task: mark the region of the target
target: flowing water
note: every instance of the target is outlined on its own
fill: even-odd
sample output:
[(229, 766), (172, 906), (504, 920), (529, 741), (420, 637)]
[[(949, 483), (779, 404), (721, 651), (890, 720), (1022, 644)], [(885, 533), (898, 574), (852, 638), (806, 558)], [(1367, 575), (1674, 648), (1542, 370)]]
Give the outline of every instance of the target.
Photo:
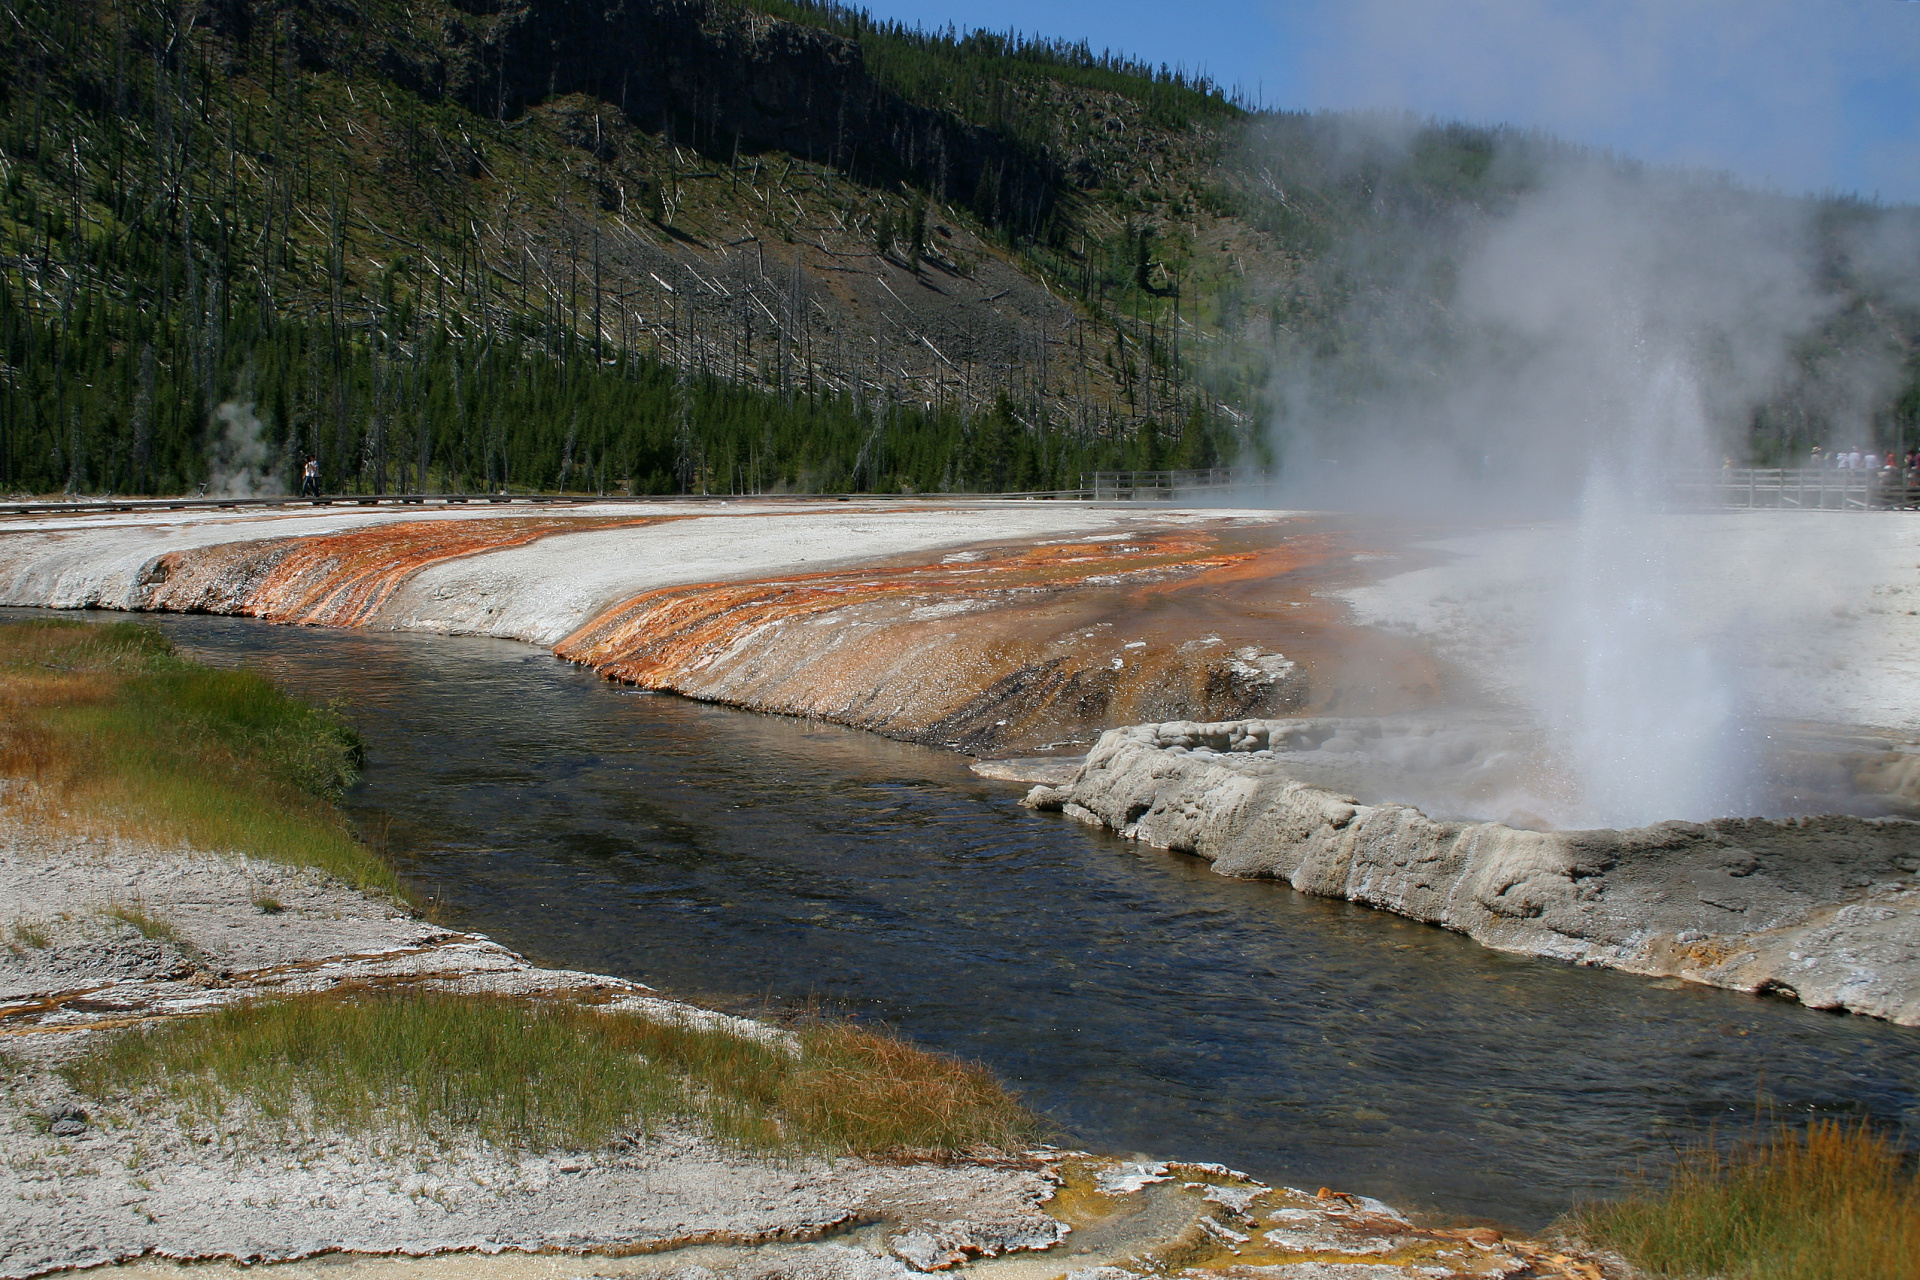
[(732, 1008), (824, 1006), (891, 1024), (917, 1042), (987, 1063), (1076, 1142), (1095, 1149), (1221, 1161), (1269, 1180), (1366, 1192), (1415, 1210), (1537, 1227), (1579, 1199), (1616, 1193), (1690, 1136), (1749, 1125), (1759, 1104), (1782, 1114), (1857, 1113), (1920, 1130), (1920, 1031), (1759, 998), (1497, 954), (1438, 929), (1267, 883), (1221, 879), (1198, 860), (1152, 850), (1015, 806), (1020, 789), (974, 778), (959, 757), (850, 730), (627, 691), (528, 647), (500, 641), (277, 627), (232, 618), (162, 617), (159, 624), (209, 661), (253, 664), (309, 698), (344, 699), (369, 742), (368, 774), (349, 802), (364, 830), (384, 836), (409, 881), (444, 900), (452, 924), (484, 933), (545, 963), (635, 977), (675, 994)]

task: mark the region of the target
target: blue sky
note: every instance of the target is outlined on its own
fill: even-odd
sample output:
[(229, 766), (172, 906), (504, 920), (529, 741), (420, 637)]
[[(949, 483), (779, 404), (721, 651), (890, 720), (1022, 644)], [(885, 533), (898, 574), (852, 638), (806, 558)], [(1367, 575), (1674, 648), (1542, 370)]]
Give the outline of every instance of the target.
[(1186, 5), (1125, 0), (875, 0), (875, 14), (933, 26), (1008, 28), (1078, 39), (1150, 59), (1205, 69), (1219, 81), (1286, 108), (1406, 108), (1425, 115), (1536, 127), (1652, 161), (1730, 171), (1747, 181), (1795, 192), (1832, 189), (1920, 204), (1920, 4), (1910, 0), (1214, 0)]

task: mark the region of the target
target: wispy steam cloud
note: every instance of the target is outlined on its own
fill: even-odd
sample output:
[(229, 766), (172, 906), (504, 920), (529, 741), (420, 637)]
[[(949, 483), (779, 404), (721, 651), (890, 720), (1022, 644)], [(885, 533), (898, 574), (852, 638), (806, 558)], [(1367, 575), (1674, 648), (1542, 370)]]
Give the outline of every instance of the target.
[(252, 402), (224, 402), (214, 411), (219, 433), (214, 441), (209, 493), (223, 497), (259, 497), (285, 495), (285, 484), (275, 472), (273, 450)]
[[(1882, 308), (1905, 305), (1920, 246), (1914, 218), (1761, 194), (1673, 172), (1644, 171), (1510, 137), (1495, 144), (1490, 204), (1388, 209), (1354, 232), (1319, 287), (1346, 299), (1333, 319), (1337, 338), (1281, 347), (1271, 394), (1290, 502), (1469, 516), (1523, 515), (1539, 520), (1533, 553), (1547, 583), (1531, 623), (1532, 709), (1563, 782), (1547, 801), (1561, 823), (1620, 825), (1758, 812), (1774, 807), (1760, 778), (1755, 688), (1742, 637), (1751, 620), (1703, 607), (1702, 577), (1715, 571), (1686, 529), (1659, 515), (1675, 471), (1745, 461), (1757, 409), (1786, 402), (1805, 407), (1811, 436), (1872, 448), (1872, 410), (1888, 405), (1908, 353)], [(1377, 165), (1419, 142), (1402, 124), (1380, 129), (1358, 119), (1332, 152)], [(1804, 566), (1776, 565), (1782, 591)]]
[(1282, 350), (1272, 391), (1283, 459), (1293, 484), (1350, 504), (1369, 494), (1396, 508), (1420, 504), (1425, 493), (1452, 507), (1466, 495), (1512, 508), (1563, 509), (1598, 463), (1643, 473), (1744, 458), (1753, 411), (1815, 377), (1820, 421), (1809, 433), (1861, 444), (1870, 408), (1884, 403), (1901, 372), (1901, 342), (1869, 333), (1808, 363), (1796, 355), (1798, 344), (1873, 293), (1904, 288), (1898, 264), (1920, 262), (1911, 219), (1828, 227), (1812, 202), (1762, 195), (1673, 174), (1636, 172), (1515, 141), (1504, 162), (1529, 172), (1528, 183), (1497, 212), (1458, 219), (1386, 220), (1360, 230), (1331, 260), (1346, 298), (1333, 355), (1317, 334), (1311, 350)]

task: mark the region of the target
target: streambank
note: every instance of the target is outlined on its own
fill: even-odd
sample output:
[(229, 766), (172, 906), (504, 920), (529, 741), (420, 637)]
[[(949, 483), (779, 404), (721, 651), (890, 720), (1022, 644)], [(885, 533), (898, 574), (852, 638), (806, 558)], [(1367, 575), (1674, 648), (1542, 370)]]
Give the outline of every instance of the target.
[[(1002, 503), (866, 510), (849, 504), (771, 508), (744, 503), (730, 512), (577, 508), (530, 518), (482, 513), (397, 518), (339, 513), (191, 519), (153, 514), (6, 526), (0, 538), (0, 604), (242, 614), (285, 623), (496, 636), (534, 642), (614, 680), (739, 707), (824, 720), (981, 755), (1085, 743), (1118, 721), (1254, 723), (1335, 703), (1354, 714), (1436, 706), (1446, 677), (1424, 640), (1351, 626), (1324, 602), (1328, 590), (1389, 573), (1392, 554), (1360, 550), (1359, 533), (1285, 513), (1138, 511)], [(1919, 1017), (1910, 873), (1885, 870), (1909, 849), (1907, 828), (1843, 818), (1704, 828), (1668, 823), (1637, 833), (1542, 834), (1495, 824), (1438, 824), (1407, 804), (1370, 805), (1361, 826), (1309, 824), (1276, 796), (1291, 775), (1268, 760), (1172, 779), (1156, 760), (1124, 765), (1102, 747), (1070, 802), (1115, 829), (1214, 858), (1223, 873), (1264, 876), (1448, 926), (1501, 949), (1786, 996), (1906, 1022)], [(1856, 753), (1812, 811), (1915, 812), (1915, 752), (1892, 740)], [(1832, 773), (1838, 756), (1823, 747), (1801, 773)], [(1343, 806), (1338, 786), (1299, 804)], [(1745, 861), (1765, 857), (1791, 869), (1754, 871)], [(1525, 759), (1525, 745), (1481, 755)]]
[[(0, 826), (0, 915), (10, 923), (0, 962), (0, 1193), (11, 1207), (0, 1230), (0, 1275), (16, 1278), (145, 1258), (139, 1274), (171, 1274), (158, 1260), (274, 1263), (326, 1254), (416, 1257), (469, 1254), (458, 1275), (518, 1275), (506, 1259), (535, 1253), (578, 1255), (570, 1274), (888, 1280), (959, 1266), (1011, 1277), (1255, 1274), (1270, 1280), (1346, 1275), (1327, 1266), (1364, 1267), (1369, 1278), (1626, 1275), (1617, 1259), (1479, 1230), (1423, 1226), (1365, 1197), (1269, 1187), (1215, 1165), (1127, 1161), (1050, 1148), (938, 1164), (743, 1154), (686, 1125), (631, 1132), (605, 1149), (528, 1153), (474, 1141), (359, 1134), (310, 1125), (259, 1128), (257, 1117), (230, 1111), (214, 1122), (78, 1094), (58, 1070), (110, 1036), (255, 1000), (325, 991), (432, 990), (572, 1001), (779, 1042), (780, 1029), (666, 999), (641, 984), (604, 975), (541, 968), (484, 937), (441, 928), (311, 870), (134, 841), (69, 836), (11, 818)], [(422, 1262), (419, 1275), (451, 1274)]]
[(1863, 1013), (1912, 1027), (1920, 1020), (1920, 822), (1837, 816), (1663, 823), (1633, 830), (1533, 831), (1491, 822), (1441, 822), (1404, 803), (1363, 803), (1349, 794), (1305, 780), (1286, 758), (1314, 729), (1305, 720), (1147, 723), (1107, 732), (1065, 781), (1039, 781), (1024, 803), (1104, 827), (1152, 846), (1195, 854), (1225, 876), (1284, 880), (1302, 892), (1364, 904), (1454, 930), (1494, 949), (1797, 999), (1811, 1007)]
[[(337, 512), (188, 520), (162, 513), (0, 525), (0, 605), (231, 614), (285, 623), (496, 637), (530, 642), (620, 681), (759, 711), (814, 717), (931, 745), (983, 753), (1086, 741), (1112, 723), (1151, 718), (1284, 714), (1316, 696), (1418, 696), (1432, 672), (1412, 646), (1344, 625), (1313, 604), (1312, 584), (1339, 580), (1353, 556), (1349, 536), (1288, 513), (1105, 508), (1079, 504), (961, 502), (876, 508), (836, 503), (763, 507), (744, 501), (729, 507), (577, 508), (528, 517), (484, 512), (401, 517)], [(1276, 596), (1293, 610), (1277, 628), (1271, 613)]]
[(122, 1101), (79, 1096), (57, 1070), (110, 1035), (257, 1000), (323, 992), (415, 990), (565, 1000), (777, 1042), (778, 1029), (666, 999), (641, 984), (603, 975), (541, 968), (487, 938), (441, 928), (313, 871), (130, 841), (65, 837), (12, 822), (0, 829), (0, 913), (10, 932), (0, 959), (0, 1041), (9, 1068), (0, 1100), (0, 1194), (10, 1206), (0, 1233), (0, 1275), (25, 1276), (146, 1256), (274, 1261), (337, 1251), (376, 1254), (670, 1248), (684, 1244), (811, 1240), (860, 1222), (888, 1222), (876, 1275), (991, 1253), (1053, 1245), (1063, 1228), (1040, 1207), (1055, 1186), (1044, 1158), (892, 1165), (857, 1159), (756, 1156), (722, 1146), (688, 1125), (636, 1131), (607, 1149), (534, 1154), (480, 1142), (335, 1132), (320, 1124), (284, 1128), (235, 1111), (201, 1122)]
[[(258, 678), (184, 662), (155, 629), (53, 622), (5, 627), (0, 746), (0, 1192), (12, 1206), (0, 1233), (0, 1270), (13, 1276), (160, 1253), (269, 1260), (337, 1249), (376, 1253), (811, 1238), (853, 1220), (887, 1220), (892, 1255), (930, 1258), (1051, 1245), (1060, 1231), (1036, 1206), (1049, 1189), (1040, 1162), (1016, 1153), (1033, 1126), (991, 1082), (897, 1043), (847, 1030), (791, 1032), (664, 999), (638, 982), (535, 965), (484, 937), (442, 928), (401, 908), (397, 881), (329, 803), (359, 766), (353, 732)], [(896, 1165), (831, 1157), (899, 1147), (968, 1148), (1016, 1148), (1012, 1157)], [(897, 1103), (856, 1113), (838, 1101), (882, 1079)]]
[[(531, 518), (483, 513), (405, 517), (336, 513), (188, 519), (159, 513), (5, 525), (0, 537), (0, 604), (242, 614), (285, 623), (497, 636), (536, 643), (614, 680), (750, 709), (803, 716), (984, 756), (1087, 742), (1119, 720), (1211, 723), (1294, 714), (1335, 703), (1360, 714), (1433, 705), (1444, 677), (1423, 640), (1352, 627), (1325, 608), (1324, 589), (1387, 573), (1393, 556), (1360, 551), (1356, 533), (1281, 513), (1134, 511), (1005, 503), (866, 510), (849, 504), (771, 508), (744, 503), (729, 512), (576, 508)], [(1903, 828), (1842, 818), (1687, 835), (1679, 823), (1624, 836), (1542, 835), (1493, 824), (1436, 824), (1408, 805), (1368, 805), (1364, 839), (1338, 824), (1320, 838), (1276, 797), (1286, 773), (1265, 762), (1177, 781), (1102, 749), (1072, 802), (1111, 827), (1214, 858), (1223, 873), (1268, 876), (1458, 929), (1493, 947), (1750, 990), (1767, 990), (1900, 1021), (1918, 1018), (1910, 895), (1882, 870), (1908, 839)], [(1913, 811), (1915, 751), (1892, 741), (1860, 754), (1814, 811)], [(1795, 868), (1786, 878), (1742, 869), (1755, 841)], [(1171, 796), (1205, 817), (1174, 821), (1154, 806)], [(1259, 789), (1256, 807), (1289, 817), (1252, 819), (1237, 795)], [(1824, 748), (1802, 772), (1834, 771)], [(1525, 759), (1526, 746), (1480, 754)]]

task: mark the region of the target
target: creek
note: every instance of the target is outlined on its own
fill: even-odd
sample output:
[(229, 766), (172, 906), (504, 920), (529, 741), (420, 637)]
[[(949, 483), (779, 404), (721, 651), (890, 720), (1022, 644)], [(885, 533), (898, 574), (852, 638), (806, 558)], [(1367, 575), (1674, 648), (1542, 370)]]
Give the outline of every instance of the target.
[(366, 776), (347, 801), (363, 832), (386, 845), (408, 882), (439, 899), (449, 925), (483, 932), (545, 964), (630, 976), (690, 1000), (743, 1011), (825, 1010), (889, 1024), (917, 1043), (986, 1063), (1076, 1143), (1096, 1150), (1222, 1162), (1266, 1180), (1363, 1192), (1416, 1211), (1536, 1229), (1578, 1200), (1619, 1194), (1690, 1138), (1744, 1131), (1760, 1109), (1783, 1118), (1842, 1113), (1920, 1129), (1920, 1031), (1774, 1000), (1495, 953), (1441, 930), (1270, 883), (1222, 879), (1196, 859), (1145, 848), (1015, 804), (1021, 789), (970, 775), (964, 758), (851, 730), (626, 690), (524, 645), (480, 639), (294, 628), (204, 615), (153, 619), (205, 661), (254, 666), (309, 699), (342, 700), (369, 743)]

